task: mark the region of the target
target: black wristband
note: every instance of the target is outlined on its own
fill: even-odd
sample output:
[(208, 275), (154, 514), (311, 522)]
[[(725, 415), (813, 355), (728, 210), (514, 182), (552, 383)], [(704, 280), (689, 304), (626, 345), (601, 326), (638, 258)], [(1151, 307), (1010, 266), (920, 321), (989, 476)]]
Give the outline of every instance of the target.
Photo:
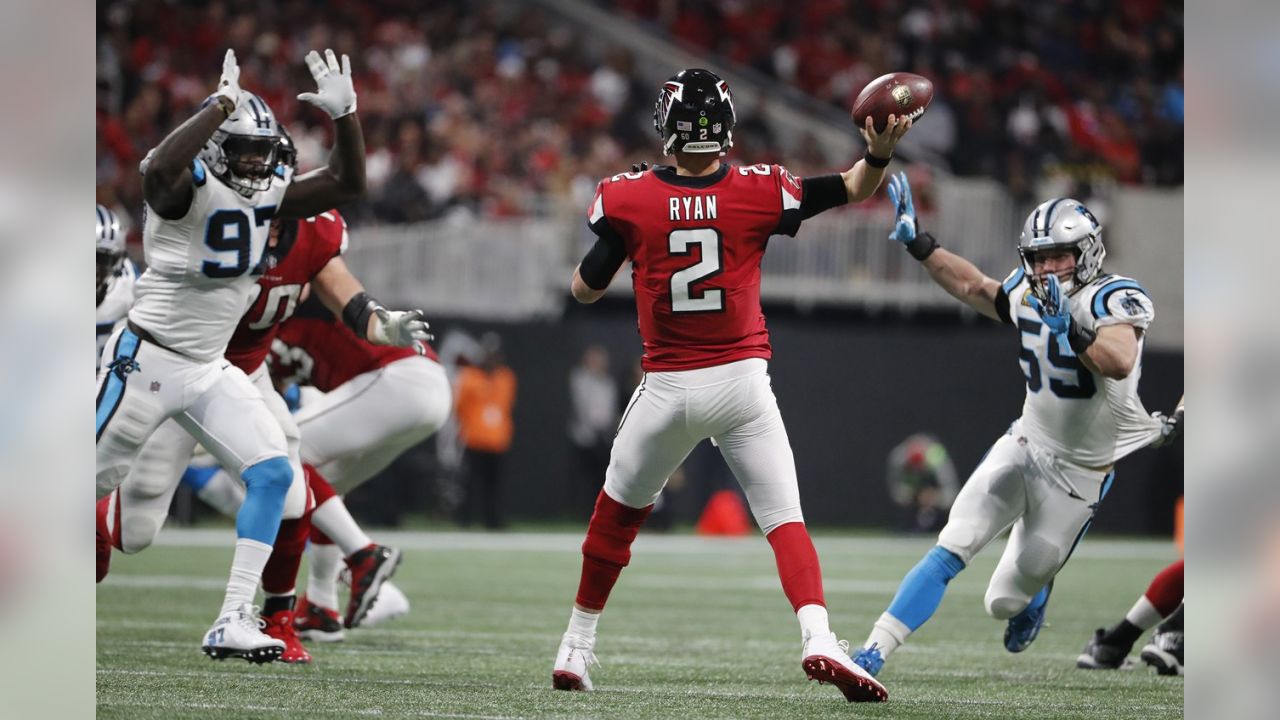
[(1080, 356), (1096, 339), (1096, 332), (1092, 330), (1085, 328), (1073, 320), (1067, 334), (1068, 343), (1073, 352)]
[(892, 154), (887, 158), (879, 158), (871, 154), (868, 150), (864, 155), (864, 159), (867, 164), (872, 167), (881, 169), (885, 168), (889, 165), (893, 158)]
[(378, 302), (372, 298), (365, 292), (361, 292), (353, 296), (343, 309), (342, 316), (343, 320), (359, 338), (365, 339), (367, 335), (369, 317), (374, 313), (374, 308), (379, 306)]
[(914, 240), (906, 244), (907, 251), (917, 260), (922, 262), (934, 252), (940, 246), (935, 238), (928, 232), (918, 232)]

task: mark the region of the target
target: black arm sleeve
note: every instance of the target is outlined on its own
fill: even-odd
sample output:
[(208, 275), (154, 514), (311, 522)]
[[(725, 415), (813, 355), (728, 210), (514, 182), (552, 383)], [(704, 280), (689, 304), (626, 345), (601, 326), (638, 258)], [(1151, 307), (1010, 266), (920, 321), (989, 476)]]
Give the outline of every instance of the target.
[(627, 257), (624, 240), (604, 224), (605, 231), (600, 233), (598, 239), (581, 261), (579, 273), (583, 281), (593, 290), (602, 290), (607, 288), (612, 279)]
[(997, 314), (1000, 320), (1004, 323), (1009, 324), (1014, 324), (1010, 315), (1009, 308), (1009, 297), (1003, 286), (997, 292), (994, 303)]
[(813, 177), (802, 178), (803, 196), (800, 206), (801, 218), (806, 220), (826, 210), (843, 205), (848, 203), (848, 192), (845, 186), (843, 178), (838, 173)]

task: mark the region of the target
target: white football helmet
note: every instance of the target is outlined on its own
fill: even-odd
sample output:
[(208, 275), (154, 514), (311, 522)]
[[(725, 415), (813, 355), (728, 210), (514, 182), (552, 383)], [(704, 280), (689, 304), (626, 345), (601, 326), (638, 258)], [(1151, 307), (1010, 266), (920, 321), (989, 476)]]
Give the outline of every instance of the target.
[(96, 205), (96, 225), (97, 287), (100, 291), (112, 276), (117, 275), (122, 269), (125, 256), (125, 239), (118, 216), (110, 209), (100, 203)]
[(273, 113), (263, 100), (251, 92), (243, 91), (239, 105), (222, 123), (199, 153), (199, 157), (213, 175), (248, 198), (269, 187), (277, 167), (280, 140), (279, 125)]
[(1076, 265), (1072, 280), (1064, 282), (1062, 288), (1068, 295), (1075, 293), (1095, 278), (1101, 271), (1106, 252), (1101, 236), (1102, 226), (1085, 205), (1071, 198), (1056, 198), (1044, 202), (1035, 208), (1025, 221), (1018, 247), (1024, 270), (1034, 293), (1043, 299), (1044, 288), (1033, 272), (1033, 261), (1039, 251), (1054, 248), (1071, 248), (1075, 253)]

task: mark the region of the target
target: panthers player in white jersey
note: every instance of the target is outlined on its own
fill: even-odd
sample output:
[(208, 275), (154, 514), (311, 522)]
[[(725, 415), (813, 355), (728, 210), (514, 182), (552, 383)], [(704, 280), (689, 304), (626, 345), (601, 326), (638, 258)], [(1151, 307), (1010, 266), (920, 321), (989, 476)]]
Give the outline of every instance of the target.
[(99, 362), (107, 340), (119, 323), (124, 320), (133, 302), (134, 286), (137, 274), (136, 266), (126, 257), (125, 240), (119, 217), (110, 209), (98, 203), (96, 207), (96, 330), (97, 352)]
[(1010, 652), (1023, 652), (1039, 633), (1054, 578), (1085, 533), (1095, 511), (1112, 484), (1114, 463), (1133, 451), (1166, 437), (1167, 422), (1160, 414), (1148, 415), (1137, 394), (1143, 337), (1154, 317), (1153, 303), (1136, 280), (1103, 272), (1104, 249), (1098, 220), (1081, 202), (1063, 197), (1042, 203), (1026, 219), (1019, 244), (1022, 263), (1003, 283), (984, 275), (971, 262), (938, 246), (932, 235), (919, 231), (909, 187), (904, 172), (890, 181), (889, 194), (900, 215), (892, 239), (902, 242), (941, 287), (982, 314), (1016, 327), (1023, 343), (1019, 355), (1027, 390), (1022, 414), (988, 452), (957, 496), (937, 543), (904, 578), (890, 606), (876, 622), (865, 645), (854, 654), (854, 661), (876, 675), (888, 656), (933, 615), (949, 583), (995, 537), (1012, 526), (1009, 541), (986, 590), (985, 608), (994, 619), (1007, 621), (1003, 643)]
[(100, 500), (121, 483), (144, 442), (166, 418), (173, 418), (226, 467), (236, 469), (246, 484), (246, 498), (237, 517), (237, 540), (228, 586), (219, 616), (201, 644), (212, 657), (241, 657), (257, 663), (279, 658), (284, 643), (262, 633), (252, 600), (277, 533), (293, 477), (283, 430), (246, 374), (223, 359), (224, 350), (249, 301), (273, 217), (305, 218), (362, 196), (365, 190), (364, 147), (348, 57), (340, 64), (332, 51), (308, 53), (306, 61), (319, 90), (298, 97), (326, 111), (334, 121), (336, 142), (327, 167), (275, 183), (279, 137), (274, 116), (262, 99), (239, 88), (239, 69), (233, 52), (228, 50), (218, 88), (195, 115), (165, 137), (143, 162), (145, 271), (135, 285), (136, 298), (125, 326), (114, 332), (104, 351), (97, 396), (97, 489)]

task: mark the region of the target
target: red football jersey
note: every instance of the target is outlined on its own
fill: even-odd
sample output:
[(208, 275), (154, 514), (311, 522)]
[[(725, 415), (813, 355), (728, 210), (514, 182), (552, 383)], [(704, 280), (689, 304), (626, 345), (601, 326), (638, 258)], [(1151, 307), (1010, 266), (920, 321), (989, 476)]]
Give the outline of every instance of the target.
[(418, 343), (417, 347), (400, 347), (375, 345), (357, 337), (343, 321), (334, 317), (317, 300), (309, 299), (295, 317), (282, 324), (275, 340), (269, 360), (272, 374), (286, 385), (291, 383), (308, 384), (328, 393), (358, 375), (371, 371), (404, 358), (420, 354), (438, 362), (436, 352), (426, 343)]
[(647, 371), (691, 370), (751, 358), (771, 358), (771, 348), (760, 301), (760, 264), (770, 235), (795, 235), (801, 221), (802, 183), (779, 165), (731, 166), (723, 163), (717, 173), (699, 178), (678, 176), (672, 167), (661, 166), (645, 172), (620, 174), (600, 182), (588, 214), (590, 227), (599, 236), (620, 238), (631, 261), (639, 330), (645, 348), (641, 366)]
[(348, 243), (348, 235), (345, 221), (335, 209), (299, 222), (296, 237), (283, 258), (274, 265), (268, 264), (274, 259), (270, 254), (264, 255), (266, 265), (254, 289), (252, 299), (228, 345), (225, 357), (248, 374), (256, 370), (267, 356), (279, 326), (294, 313), (304, 286), (333, 258), (345, 251)]

